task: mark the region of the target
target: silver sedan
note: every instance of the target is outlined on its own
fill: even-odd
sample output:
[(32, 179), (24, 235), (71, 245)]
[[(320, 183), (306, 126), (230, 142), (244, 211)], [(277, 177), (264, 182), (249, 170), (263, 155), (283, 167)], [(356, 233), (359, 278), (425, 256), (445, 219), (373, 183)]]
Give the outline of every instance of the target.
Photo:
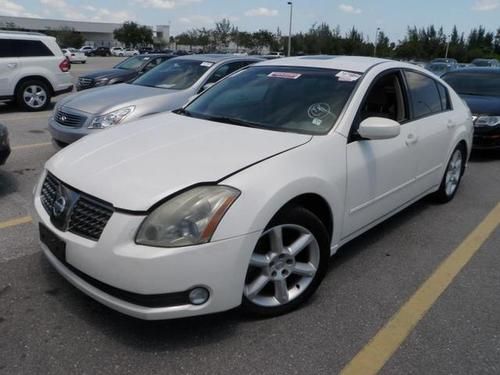
[(247, 56), (242, 57), (231, 55), (193, 55), (180, 57), (168, 60), (132, 82), (87, 90), (70, 96), (60, 101), (56, 106), (53, 114), (49, 120), (49, 129), (56, 144), (62, 147), (75, 141), (86, 135), (139, 118), (156, 113), (168, 111), (182, 107), (191, 97), (198, 94), (226, 76), (261, 59)]

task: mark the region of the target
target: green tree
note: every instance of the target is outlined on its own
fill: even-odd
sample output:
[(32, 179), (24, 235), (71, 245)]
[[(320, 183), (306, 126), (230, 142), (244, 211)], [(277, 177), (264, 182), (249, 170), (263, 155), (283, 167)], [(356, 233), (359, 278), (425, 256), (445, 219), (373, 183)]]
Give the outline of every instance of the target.
[(85, 38), (81, 33), (77, 32), (72, 28), (67, 27), (63, 27), (59, 29), (53, 29), (45, 31), (47, 34), (55, 37), (58, 44), (62, 47), (67, 47), (80, 48), (85, 42)]
[(142, 45), (147, 45), (153, 43), (153, 32), (150, 28), (145, 26), (141, 26), (136, 23), (131, 21), (127, 21), (120, 28), (113, 30), (114, 38), (124, 44), (128, 47), (136, 47)]

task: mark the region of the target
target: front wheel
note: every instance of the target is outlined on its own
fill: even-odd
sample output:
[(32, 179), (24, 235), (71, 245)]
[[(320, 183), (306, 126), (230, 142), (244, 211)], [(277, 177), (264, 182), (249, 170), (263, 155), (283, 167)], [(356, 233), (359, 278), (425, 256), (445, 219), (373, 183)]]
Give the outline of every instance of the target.
[(306, 301), (317, 289), (327, 270), (329, 254), (329, 237), (323, 223), (310, 211), (301, 207), (293, 207), (285, 210), (274, 219), (270, 223), (259, 239), (251, 257), (247, 272), (243, 294), (242, 307), (244, 311), (255, 315), (269, 317), (283, 314), (292, 311)]
[(451, 201), (455, 195), (461, 181), (461, 179), (465, 170), (465, 166), (466, 156), (465, 149), (462, 145), (458, 145), (453, 152), (449, 161), (438, 191), (434, 195), (434, 199), (439, 203), (445, 203)]

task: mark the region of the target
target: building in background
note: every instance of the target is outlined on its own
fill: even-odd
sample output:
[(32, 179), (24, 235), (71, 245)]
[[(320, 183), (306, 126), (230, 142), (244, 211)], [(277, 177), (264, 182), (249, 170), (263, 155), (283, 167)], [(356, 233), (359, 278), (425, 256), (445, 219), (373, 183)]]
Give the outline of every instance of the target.
[[(85, 45), (89, 45), (93, 47), (104, 46), (108, 47), (121, 46), (120, 42), (116, 41), (113, 36), (113, 31), (123, 25), (116, 23), (92, 22), (47, 19), (22, 17), (0, 16), (0, 27), (13, 27), (29, 31), (43, 32), (48, 30), (71, 29), (82, 34), (86, 40)], [(167, 46), (170, 38), (170, 25), (159, 25), (154, 28), (152, 27), (155, 38), (164, 41)]]

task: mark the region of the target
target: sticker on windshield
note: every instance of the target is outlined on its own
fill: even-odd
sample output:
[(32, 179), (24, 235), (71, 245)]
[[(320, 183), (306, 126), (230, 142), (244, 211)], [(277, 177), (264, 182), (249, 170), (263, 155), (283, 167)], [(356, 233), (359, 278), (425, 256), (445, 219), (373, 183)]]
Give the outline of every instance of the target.
[(342, 71), (338, 73), (337, 72), (336, 76), (340, 82), (350, 82), (357, 81), (361, 76), (361, 74), (354, 73), (350, 72)]
[(203, 62), (199, 65), (205, 67), (210, 67), (214, 65), (214, 63), (208, 62)]
[(150, 60), (150, 57), (144, 57), (143, 60), (144, 61)]
[(322, 120), (318, 118), (314, 118), (312, 121), (312, 124), (316, 126), (321, 126), (322, 122), (323, 122)]
[(294, 80), (299, 78), (302, 74), (297, 73), (285, 72), (270, 72), (272, 73), (268, 74), (268, 77), (275, 78), (292, 79)]
[(315, 103), (310, 106), (308, 110), (308, 116), (312, 119), (323, 119), (330, 114), (331, 114), (331, 108), (329, 104), (327, 103)]

